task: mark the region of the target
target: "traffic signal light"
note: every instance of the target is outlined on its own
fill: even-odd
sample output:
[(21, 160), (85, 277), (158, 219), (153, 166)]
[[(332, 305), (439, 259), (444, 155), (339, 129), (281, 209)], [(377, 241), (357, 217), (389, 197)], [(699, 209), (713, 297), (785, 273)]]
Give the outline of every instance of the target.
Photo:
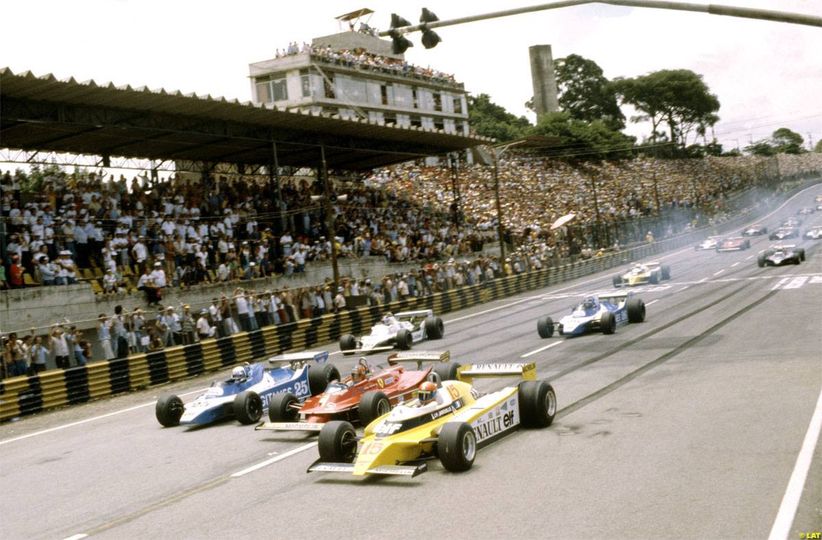
[(438, 34), (428, 28), (427, 23), (438, 21), (439, 19), (435, 14), (426, 8), (422, 8), (422, 12), (420, 18), (422, 37), (421, 39), (422, 43), (426, 49), (430, 49), (436, 46), (441, 40)]
[(408, 48), (413, 46), (413, 43), (409, 40), (399, 31), (397, 29), (401, 27), (411, 26), (411, 22), (396, 14), (392, 14), (389, 35), (392, 39), (392, 52), (395, 54), (403, 54)]

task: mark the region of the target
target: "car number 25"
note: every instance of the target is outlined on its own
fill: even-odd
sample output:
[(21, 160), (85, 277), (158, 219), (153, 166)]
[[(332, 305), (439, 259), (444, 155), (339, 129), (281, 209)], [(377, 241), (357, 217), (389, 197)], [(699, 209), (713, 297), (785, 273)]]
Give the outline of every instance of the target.
[(309, 390), (308, 381), (304, 380), (300, 380), (295, 382), (292, 387), (286, 390), (287, 391), (292, 393), (298, 396), (302, 396), (309, 395)]

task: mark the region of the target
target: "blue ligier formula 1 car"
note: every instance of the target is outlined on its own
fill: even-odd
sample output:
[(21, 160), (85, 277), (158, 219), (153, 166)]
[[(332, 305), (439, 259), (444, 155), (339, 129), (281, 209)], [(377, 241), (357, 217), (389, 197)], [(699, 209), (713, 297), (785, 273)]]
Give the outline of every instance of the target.
[(590, 332), (600, 331), (604, 334), (613, 334), (618, 326), (630, 323), (642, 323), (645, 319), (645, 305), (643, 301), (630, 292), (624, 293), (614, 293), (603, 296), (590, 295), (585, 297), (582, 302), (572, 309), (571, 313), (561, 318), (559, 322), (555, 323), (550, 316), (541, 317), (537, 322), (538, 332), (541, 338), (551, 338), (556, 328), (558, 335), (575, 336)]
[(286, 354), (267, 360), (275, 367), (268, 367), (261, 363), (239, 366), (233, 369), (231, 378), (223, 381), (216, 381), (202, 394), (193, 401), (185, 405), (177, 395), (163, 395), (158, 399), (155, 409), (156, 417), (160, 424), (166, 427), (181, 425), (206, 425), (232, 416), (245, 425), (258, 422), (273, 396), (278, 393), (287, 392), (294, 394), (300, 402), (312, 395), (322, 393), (330, 381), (340, 379), (339, 370), (328, 362), (328, 351)]

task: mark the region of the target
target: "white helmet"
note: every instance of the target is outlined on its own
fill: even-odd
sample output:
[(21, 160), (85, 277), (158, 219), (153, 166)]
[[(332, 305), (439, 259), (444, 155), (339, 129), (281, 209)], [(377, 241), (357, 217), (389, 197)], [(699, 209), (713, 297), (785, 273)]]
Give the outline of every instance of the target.
[(238, 366), (232, 369), (232, 378), (237, 379), (241, 379), (246, 377), (246, 372), (243, 366)]

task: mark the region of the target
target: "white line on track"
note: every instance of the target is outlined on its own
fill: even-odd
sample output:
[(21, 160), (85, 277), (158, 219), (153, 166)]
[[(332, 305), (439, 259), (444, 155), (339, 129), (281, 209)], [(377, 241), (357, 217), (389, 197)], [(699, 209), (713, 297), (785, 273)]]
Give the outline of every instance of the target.
[(683, 291), (689, 288), (689, 286), (685, 286), (683, 287), (676, 292), (679, 292)]
[(88, 535), (83, 533), (80, 533), (66, 538), (63, 540), (80, 540), (85, 538), (89, 536)]
[[(155, 405), (156, 401), (150, 402), (90, 418), (58, 426), (44, 430), (24, 435), (0, 441), (0, 445), (2, 445), (21, 440), (57, 431), (98, 420), (146, 407)], [(202, 388), (197, 390), (181, 394), (180, 397), (203, 392), (208, 388)]]
[(232, 474), (231, 477), (240, 477), (287, 458), (291, 456), (317, 446), (318, 443), (316, 441), (304, 445), (289, 451), (270, 459), (264, 461), (242, 470)]
[(658, 302), (659, 299), (655, 299), (651, 301), (650, 301), (645, 304), (647, 306), (651, 305), (657, 302)]
[(784, 540), (789, 538), (790, 531), (801, 497), (822, 427), (822, 391), (821, 389), (818, 401), (800, 450), (784, 496), (769, 536), (769, 540)]
[(524, 354), (519, 358), (526, 358), (540, 352), (561, 344), (562, 342), (563, 341), (558, 341), (556, 342), (555, 342), (535, 350)]
[(708, 280), (708, 278), (706, 277), (704, 278), (703, 278), (696, 282), (697, 283), (702, 283)]
[(755, 256), (753, 255), (746, 257), (745, 261), (746, 259), (746, 261), (751, 259)]
[(721, 269), (713, 274), (715, 276), (717, 276), (725, 272), (725, 269)]
[(734, 263), (730, 266), (731, 268), (735, 267), (740, 264), (740, 262), (736, 262)]

